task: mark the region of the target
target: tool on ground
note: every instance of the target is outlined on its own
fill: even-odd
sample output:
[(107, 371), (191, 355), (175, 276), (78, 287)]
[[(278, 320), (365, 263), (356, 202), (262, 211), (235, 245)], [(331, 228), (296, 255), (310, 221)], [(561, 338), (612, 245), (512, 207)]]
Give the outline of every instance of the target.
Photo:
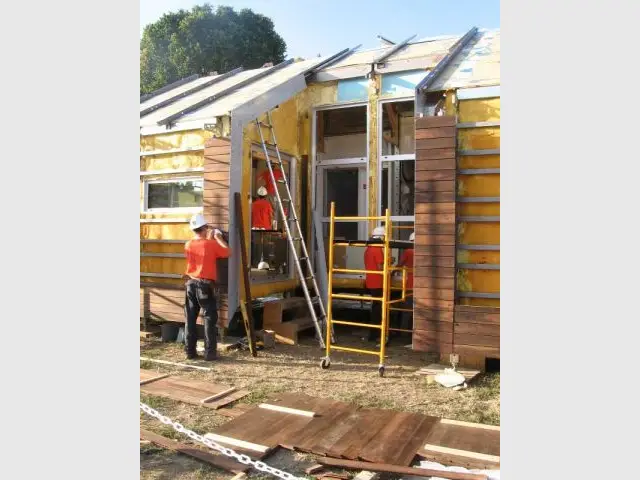
[(235, 209), (235, 221), (239, 239), (241, 254), (242, 274), (244, 289), (244, 298), (240, 302), (241, 315), (242, 315), (247, 336), (249, 348), (252, 356), (257, 357), (256, 340), (252, 312), (252, 299), (251, 295), (249, 273), (250, 267), (246, 244), (246, 240), (244, 228), (244, 221), (241, 197), (240, 192), (234, 193)]
[[(305, 242), (293, 201), (286, 173), (283, 167), (283, 161), (280, 153), (270, 112), (266, 112), (267, 123), (261, 122), (257, 117), (255, 121), (259, 133), (271, 181), (274, 186), (277, 206), (282, 217), (286, 235), (298, 275), (321, 348), (325, 348), (325, 343), (323, 337), (323, 329), (327, 330), (329, 336), (331, 336), (331, 330), (327, 328), (326, 314)], [(274, 173), (274, 168), (278, 168), (282, 174), (282, 179), (276, 180)], [(283, 199), (276, 184), (284, 184), (284, 197)], [(262, 128), (267, 128), (269, 132), (269, 141), (265, 140)], [(275, 150), (276, 159), (272, 159), (268, 148)], [(306, 277), (301, 265), (301, 261), (305, 262), (307, 277)], [(311, 293), (307, 282), (311, 281), (312, 287)], [(316, 312), (314, 305), (319, 307), (319, 316)], [(297, 245), (298, 245), (302, 256), (299, 256)], [(284, 203), (288, 203), (286, 210)], [(288, 218), (287, 211), (290, 215)]]

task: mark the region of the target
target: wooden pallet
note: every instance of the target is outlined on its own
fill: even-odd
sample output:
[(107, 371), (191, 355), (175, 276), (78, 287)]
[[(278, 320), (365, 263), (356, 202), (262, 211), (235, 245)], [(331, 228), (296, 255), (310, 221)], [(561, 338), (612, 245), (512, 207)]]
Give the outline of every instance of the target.
[(263, 329), (274, 331), (276, 341), (292, 345), (298, 344), (298, 337), (300, 332), (314, 328), (314, 324), (312, 319), (309, 315), (308, 307), (305, 298), (301, 297), (291, 297), (268, 302), (264, 304), (263, 317)]

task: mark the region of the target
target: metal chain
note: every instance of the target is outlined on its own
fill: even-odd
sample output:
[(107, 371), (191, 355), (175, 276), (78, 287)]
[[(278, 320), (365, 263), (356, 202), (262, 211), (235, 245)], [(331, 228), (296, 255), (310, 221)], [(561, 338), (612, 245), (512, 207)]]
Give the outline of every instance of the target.
[(284, 480), (306, 480), (306, 477), (297, 477), (291, 474), (270, 466), (263, 462), (252, 460), (249, 456), (237, 453), (231, 449), (218, 444), (186, 428), (179, 423), (174, 421), (148, 406), (140, 401), (140, 409), (149, 415), (159, 420), (163, 423), (171, 426), (178, 432), (186, 435), (193, 440), (197, 441), (218, 452), (224, 455), (232, 458), (245, 465), (251, 465), (258, 470), (280, 478)]

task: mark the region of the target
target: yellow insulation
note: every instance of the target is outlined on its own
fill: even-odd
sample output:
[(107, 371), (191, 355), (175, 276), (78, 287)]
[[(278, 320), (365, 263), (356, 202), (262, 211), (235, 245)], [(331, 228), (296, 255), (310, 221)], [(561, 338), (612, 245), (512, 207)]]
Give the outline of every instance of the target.
[(484, 99), (460, 100), (458, 106), (458, 119), (459, 123), (489, 121), (500, 121), (500, 98), (494, 98), (492, 99)]

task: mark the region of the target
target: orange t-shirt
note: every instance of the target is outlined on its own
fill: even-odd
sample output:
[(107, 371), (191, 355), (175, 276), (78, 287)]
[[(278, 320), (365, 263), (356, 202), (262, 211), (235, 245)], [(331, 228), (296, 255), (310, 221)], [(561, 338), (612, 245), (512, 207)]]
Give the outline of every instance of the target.
[[(409, 269), (414, 269), (414, 249), (406, 249), (402, 254), (400, 260), (399, 265), (405, 266)], [(413, 288), (413, 271), (407, 273), (407, 279), (406, 288)]]
[(263, 228), (267, 230), (272, 230), (273, 212), (273, 208), (271, 204), (267, 199), (259, 198), (252, 203), (251, 226), (253, 228)]
[(222, 247), (216, 240), (202, 239), (193, 239), (185, 243), (185, 250), (187, 263), (186, 274), (191, 277), (216, 281), (217, 277), (216, 260), (219, 258), (228, 258), (231, 253), (231, 249)]
[[(260, 179), (261, 179), (265, 182), (267, 191), (270, 196), (275, 196), (276, 190), (273, 182), (272, 181), (270, 173), (268, 169), (260, 175)], [(273, 166), (273, 171), (274, 177), (276, 181), (283, 179), (283, 174), (281, 170), (277, 166)]]
[[(379, 271), (381, 270), (379, 266), (384, 264), (384, 257), (383, 248), (378, 246), (368, 246), (365, 250), (364, 256), (365, 270), (374, 271)], [(365, 283), (366, 289), (383, 289), (383, 274), (372, 274), (366, 273)]]

